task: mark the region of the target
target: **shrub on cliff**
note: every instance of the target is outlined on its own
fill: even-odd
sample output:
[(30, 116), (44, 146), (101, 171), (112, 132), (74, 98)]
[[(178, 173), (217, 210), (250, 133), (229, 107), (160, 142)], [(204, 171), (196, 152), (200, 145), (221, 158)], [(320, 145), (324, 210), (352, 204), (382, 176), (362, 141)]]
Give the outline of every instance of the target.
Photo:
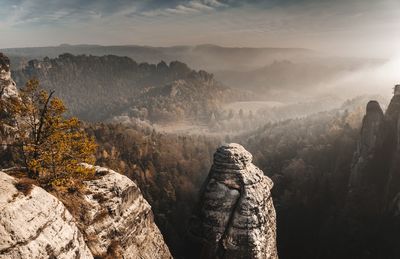
[(75, 181), (86, 178), (92, 174), (92, 170), (80, 166), (80, 163), (94, 163), (95, 159), (94, 154), (96, 149), (96, 145), (93, 139), (88, 137), (82, 129), (80, 121), (76, 118), (71, 118), (67, 119), (63, 117), (66, 109), (61, 99), (53, 96), (54, 91), (48, 92), (40, 88), (38, 80), (29, 80), (25, 87), (20, 90), (19, 97), (11, 98), (7, 100), (3, 100), (2, 104), (14, 118), (15, 132), (16, 140), (14, 145), (18, 148), (18, 152), (21, 162), (27, 169), (29, 177), (38, 179), (41, 183), (52, 185), (69, 185)]

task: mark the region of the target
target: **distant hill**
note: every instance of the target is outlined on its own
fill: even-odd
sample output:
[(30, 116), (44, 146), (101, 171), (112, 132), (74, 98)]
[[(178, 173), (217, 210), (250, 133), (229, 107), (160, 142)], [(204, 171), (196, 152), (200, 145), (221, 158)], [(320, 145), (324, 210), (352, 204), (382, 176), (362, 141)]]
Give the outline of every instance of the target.
[(260, 100), (296, 101), (305, 90), (312, 94), (317, 88), (357, 71), (373, 66), (383, 65), (385, 60), (363, 58), (333, 57), (323, 53), (301, 48), (253, 48), (225, 47), (213, 45), (158, 47), (129, 45), (121, 46), (82, 45), (72, 45), (64, 44), (59, 46), (47, 47), (13, 48), (0, 50), (9, 56), (14, 70), (20, 69), (27, 65), (28, 61), (32, 59), (56, 58), (63, 53), (70, 53), (74, 55), (93, 55), (98, 56), (109, 55), (126, 56), (140, 63), (149, 63), (156, 64), (162, 61), (168, 63), (178, 60), (197, 70), (205, 70), (214, 74), (217, 80), (231, 87), (254, 92)]
[(108, 55), (127, 56), (139, 62), (157, 63), (163, 60), (167, 62), (178, 60), (188, 64), (191, 67), (195, 69), (205, 69), (209, 71), (225, 69), (250, 69), (266, 65), (275, 60), (301, 58), (311, 55), (313, 52), (309, 50), (298, 48), (248, 48), (224, 47), (213, 45), (183, 46), (162, 47), (140, 46), (133, 45), (117, 46), (83, 45), (73, 45), (63, 44), (59, 46), (22, 48), (12, 48), (0, 50), (10, 57), (14, 64), (14, 68), (18, 67), (21, 63), (31, 59), (41, 59), (45, 57), (54, 58), (63, 53), (70, 53), (74, 55), (82, 55), (82, 54), (99, 56)]
[(157, 64), (138, 63), (127, 57), (120, 57), (111, 55), (105, 56), (94, 56), (63, 54), (56, 58), (45, 58), (41, 60), (31, 60), (21, 69), (13, 72), (18, 86), (22, 85), (31, 78), (38, 78), (44, 88), (56, 90), (56, 94), (65, 100), (71, 114), (88, 121), (103, 121), (121, 115), (128, 115), (159, 122), (167, 120), (172, 121), (179, 119), (188, 119), (201, 120), (208, 117), (217, 109), (219, 105), (226, 100), (236, 100), (235, 96), (244, 94), (238, 94), (214, 80), (213, 75), (206, 72), (193, 70), (184, 63), (175, 61), (169, 63), (161, 62)]

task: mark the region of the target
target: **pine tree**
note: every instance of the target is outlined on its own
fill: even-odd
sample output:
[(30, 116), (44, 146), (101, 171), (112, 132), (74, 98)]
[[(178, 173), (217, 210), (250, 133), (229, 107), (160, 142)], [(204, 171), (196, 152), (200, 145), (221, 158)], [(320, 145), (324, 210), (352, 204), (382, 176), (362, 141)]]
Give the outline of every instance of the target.
[(88, 169), (82, 166), (81, 163), (94, 163), (95, 159), (94, 154), (96, 150), (96, 145), (93, 138), (89, 138), (82, 128), (81, 123), (77, 118), (72, 118), (66, 119), (63, 115), (67, 111), (61, 99), (53, 96), (54, 91), (49, 92), (40, 88), (38, 80), (30, 80), (23, 89), (20, 90), (19, 97), (9, 99), (5, 105), (8, 109), (9, 113), (13, 114), (16, 124), (16, 144), (19, 148), (19, 152), (22, 162), (27, 169), (29, 177), (34, 178), (51, 185), (67, 185), (81, 179), (85, 179), (93, 173), (93, 169)]

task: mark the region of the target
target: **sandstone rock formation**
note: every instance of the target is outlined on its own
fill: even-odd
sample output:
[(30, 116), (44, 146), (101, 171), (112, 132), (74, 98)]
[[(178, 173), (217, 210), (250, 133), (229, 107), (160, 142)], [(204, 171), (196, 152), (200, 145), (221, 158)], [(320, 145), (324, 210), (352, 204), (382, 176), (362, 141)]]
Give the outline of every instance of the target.
[(214, 162), (201, 193), (199, 207), (194, 215), (189, 232), (189, 236), (193, 241), (193, 246), (200, 254), (192, 253), (201, 258), (277, 258), (276, 237), (276, 217), (271, 195), (272, 181), (264, 175), (262, 171), (252, 164), (252, 155), (239, 144), (227, 144), (219, 148), (214, 155)]
[(359, 187), (359, 186), (363, 185), (365, 178), (364, 174), (369, 162), (374, 158), (374, 154), (376, 150), (377, 144), (377, 139), (380, 127), (383, 120), (384, 116), (382, 109), (377, 101), (371, 101), (367, 104), (366, 113), (363, 119), (361, 131), (360, 136), (355, 154), (353, 159), (352, 168), (352, 172), (350, 178), (349, 185), (350, 189)]
[(3, 98), (7, 98), (11, 96), (17, 96), (17, 90), (15, 82), (11, 79), (10, 63), (9, 59), (1, 53), (0, 54), (0, 97)]
[(0, 52), (0, 119), (2, 119), (2, 123), (0, 126), (0, 147), (3, 149), (13, 140), (14, 136), (13, 137), (14, 127), (14, 122), (6, 108), (1, 101), (11, 97), (18, 97), (18, 93), (15, 82), (11, 79), (10, 64), (9, 59)]
[(373, 210), (376, 213), (387, 213), (392, 215), (396, 214), (400, 215), (400, 114), (400, 89), (397, 85), (394, 90), (394, 95), (384, 115), (383, 115), (378, 103), (371, 101), (367, 106), (367, 113), (364, 118), (358, 147), (353, 164), (350, 180), (350, 192), (353, 192), (355, 187), (359, 190), (357, 195), (360, 201), (364, 200), (366, 203), (364, 207), (368, 207), (369, 211)]
[(135, 183), (128, 178), (112, 170), (105, 168), (96, 166), (96, 174), (102, 175), (99, 179), (86, 182), (88, 192), (85, 196), (86, 210), (84, 224), (81, 229), (84, 233), (88, 240), (87, 244), (94, 255), (112, 254), (116, 258), (141, 258), (148, 259), (157, 258), (161, 259), (168, 258), (172, 258), (168, 248), (165, 243), (161, 234), (154, 222), (151, 207), (141, 194), (140, 190)]
[(126, 259), (133, 258), (156, 259), (172, 258), (160, 232), (154, 222), (151, 207), (143, 197), (138, 187), (127, 177), (106, 168), (95, 167), (98, 178), (84, 183), (87, 188), (85, 193), (78, 201), (70, 202), (68, 197), (61, 199), (71, 211), (76, 211), (72, 206), (81, 206), (85, 209), (79, 213), (71, 215), (65, 206), (59, 200), (42, 189), (28, 184), (18, 186), (18, 180), (4, 173), (0, 173), (0, 259), (11, 258), (93, 258), (92, 255), (107, 258)]
[(25, 193), (19, 191), (15, 186), (19, 186), (16, 179), (4, 173), (0, 172), (0, 259), (63, 258), (67, 259), (76, 258), (94, 258), (86, 245), (83, 236), (77, 227), (72, 216), (61, 202), (41, 188), (32, 186), (32, 190), (28, 185), (22, 186)]
[[(59, 200), (39, 187), (21, 186), (30, 189), (24, 194), (19, 192), (16, 186), (18, 181), (4, 173), (0, 173), (0, 258), (93, 258), (93, 256), (106, 256), (110, 258), (172, 258), (160, 232), (154, 222), (151, 208), (142, 195), (138, 187), (130, 179), (111, 170), (104, 168), (96, 167), (98, 179), (85, 182), (87, 188), (83, 191), (71, 194), (54, 191)], [(8, 147), (14, 141), (15, 133), (12, 129), (16, 119), (2, 105), (0, 109), (1, 119), (8, 118), (0, 123), (0, 167), (7, 165), (6, 156), (11, 157)], [(14, 82), (11, 78), (9, 59), (0, 53), (0, 101), (5, 98), (18, 97), (18, 92)]]
[(400, 85), (399, 84), (395, 86), (394, 91), (394, 95), (400, 95)]
[(380, 155), (380, 159), (378, 161), (380, 167), (380, 171), (387, 177), (385, 185), (384, 202), (387, 210), (391, 211), (399, 216), (400, 216), (400, 210), (395, 207), (400, 208), (400, 96), (398, 86), (396, 86), (394, 95), (385, 114), (384, 126), (381, 130), (381, 148), (377, 151)]

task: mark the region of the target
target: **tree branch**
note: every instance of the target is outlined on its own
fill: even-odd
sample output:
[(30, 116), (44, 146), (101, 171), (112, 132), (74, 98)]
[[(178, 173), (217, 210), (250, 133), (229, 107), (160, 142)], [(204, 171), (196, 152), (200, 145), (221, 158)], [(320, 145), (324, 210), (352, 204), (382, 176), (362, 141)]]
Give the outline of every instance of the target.
[(43, 129), (44, 121), (48, 106), (50, 100), (55, 91), (56, 90), (52, 90), (49, 95), (46, 101), (41, 114), (40, 113), (40, 118), (39, 127), (37, 133), (36, 140), (36, 144), (39, 144), (41, 135)]

